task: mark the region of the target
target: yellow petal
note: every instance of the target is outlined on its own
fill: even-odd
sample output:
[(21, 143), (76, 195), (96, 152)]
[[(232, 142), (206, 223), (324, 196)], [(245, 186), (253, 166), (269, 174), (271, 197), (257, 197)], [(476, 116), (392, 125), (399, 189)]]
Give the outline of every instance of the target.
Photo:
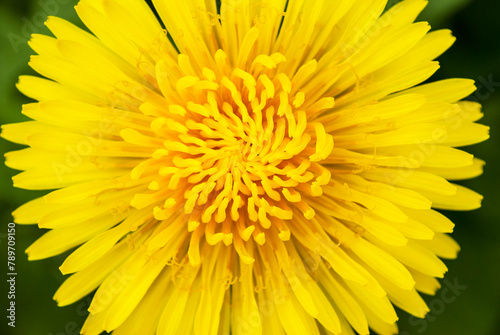
[(480, 159), (474, 158), (473, 164), (468, 166), (455, 168), (421, 168), (421, 171), (423, 171), (437, 175), (444, 178), (448, 180), (462, 180), (474, 178), (480, 176), (483, 172), (485, 162)]
[[(304, 334), (319, 335), (319, 330), (313, 318), (306, 313), (294, 294), (290, 294), (289, 298), (276, 296), (275, 299), (280, 299), (276, 304), (277, 311), (281, 322), (287, 334), (294, 335), (300, 335)], [(281, 288), (275, 288), (274, 291), (284, 289), (283, 287)]]
[(389, 9), (378, 19), (388, 25), (391, 25), (397, 27), (401, 27), (413, 23), (417, 17), (420, 12), (424, 9), (427, 4), (427, 0), (406, 0), (398, 3), (393, 6)]
[(354, 329), (359, 333), (365, 335), (369, 335), (368, 325), (366, 317), (358, 303), (341, 282), (341, 280), (335, 276), (322, 264), (320, 265), (321, 273), (321, 281), (323, 286), (328, 294), (338, 307), (341, 312), (347, 319)]
[(23, 122), (3, 125), (1, 127), (2, 131), (1, 136), (5, 139), (12, 142), (25, 145), (29, 145), (27, 139), (34, 134), (43, 131), (56, 131), (60, 129), (55, 127), (50, 126), (34, 121)]
[(438, 280), (432, 276), (426, 275), (422, 273), (412, 269), (409, 270), (413, 277), (416, 283), (416, 284), (415, 288), (419, 291), (428, 295), (434, 295), (436, 292), (441, 286)]
[(82, 298), (97, 288), (104, 279), (130, 256), (132, 250), (130, 250), (126, 241), (123, 241), (115, 246), (99, 259), (84, 269), (67, 278), (54, 295), (54, 300), (56, 300), (59, 306), (66, 306)]
[(414, 288), (406, 289), (396, 286), (386, 278), (377, 273), (371, 272), (378, 281), (386, 291), (392, 303), (411, 314), (417, 317), (422, 318), (430, 311), (425, 302), (420, 296)]
[(153, 283), (145, 296), (124, 323), (113, 331), (113, 334), (118, 335), (131, 335), (136, 334), (155, 335), (156, 333), (158, 322), (162, 311), (162, 307), (166, 304), (174, 288), (170, 281), (169, 272), (164, 270), (158, 277), (156, 281)]
[(404, 264), (411, 268), (428, 275), (435, 277), (442, 278), (447, 270), (446, 265), (433, 253), (416, 242), (409, 240), (407, 245), (404, 247), (396, 247), (382, 244), (373, 239), (372, 242), (384, 250), (388, 252)]
[[(242, 276), (241, 280), (233, 285), (233, 305), (231, 308), (231, 332), (235, 335), (242, 335), (246, 334), (251, 335), (263, 335), (263, 329), (261, 316), (255, 295), (255, 289), (253, 281), (253, 276), (252, 265), (247, 265), (243, 263), (240, 263)], [(267, 318), (267, 316), (263, 316), (263, 318)]]
[[(191, 290), (196, 273), (191, 270), (185, 277), (180, 279), (179, 288), (174, 288), (169, 297), (168, 303), (164, 306), (157, 329), (157, 335), (169, 335), (184, 331), (193, 334), (193, 329), (194, 317), (193, 312), (197, 307), (200, 301), (201, 291), (199, 290)], [(190, 311), (190, 313), (185, 313), (185, 311)], [(198, 267), (194, 270), (197, 271)]]
[(448, 196), (432, 194), (424, 194), (428, 199), (432, 201), (433, 208), (439, 209), (452, 210), (465, 211), (472, 210), (480, 208), (483, 197), (479, 194), (471, 190), (460, 185), (454, 185), (457, 187), (457, 191), (455, 195)]
[(447, 79), (423, 85), (406, 90), (404, 94), (424, 94), (428, 103), (435, 102), (445, 102), (454, 103), (468, 96), (476, 90), (473, 80), (467, 79)]
[(489, 133), (490, 127), (479, 124), (472, 123), (468, 123), (464, 121), (459, 127), (452, 127), (451, 131), (450, 128), (442, 144), (447, 145), (454, 147), (458, 147), (471, 145), (476, 144), (482, 142), (486, 140), (490, 137)]
[(124, 215), (114, 218), (107, 215), (102, 215), (91, 220), (61, 228), (51, 230), (46, 233), (25, 250), (29, 260), (35, 260), (42, 259), (54, 256), (64, 252), (86, 241), (99, 233), (108, 229), (123, 219)]
[(452, 232), (454, 228), (454, 224), (446, 217), (442, 214), (434, 210), (417, 210), (405, 208), (404, 212), (415, 221), (421, 224), (425, 225), (435, 232), (440, 233), (448, 232)]
[(410, 289), (414, 287), (414, 282), (408, 270), (398, 261), (390, 255), (363, 238), (359, 237), (352, 231), (340, 223), (341, 222), (329, 221), (334, 224), (329, 230), (331, 233), (336, 232), (337, 236), (336, 237), (347, 247), (375, 271), (390, 281), (395, 285), (404, 289)]
[(20, 224), (36, 224), (42, 217), (48, 213), (53, 210), (62, 207), (47, 206), (46, 202), (43, 197), (39, 197), (24, 204), (19, 207), (12, 213), (15, 223)]
[(257, 292), (257, 297), (259, 306), (263, 306), (260, 308), (267, 308), (269, 312), (262, 319), (262, 334), (270, 334), (285, 335), (285, 331), (279, 317), (274, 299), (273, 294), (271, 289), (262, 289)]
[(99, 217), (106, 217), (110, 220), (114, 220), (115, 217), (120, 217), (124, 215), (128, 215), (129, 204), (134, 193), (137, 192), (137, 189), (114, 191), (108, 191), (95, 197), (87, 199), (79, 203), (74, 204), (49, 213), (42, 217), (38, 222), (40, 227), (45, 228), (49, 228), (70, 227), (81, 222), (90, 221), (94, 218)]
[(460, 250), (460, 247), (456, 241), (447, 234), (436, 234), (432, 240), (426, 241), (420, 241), (419, 243), (427, 248), (433, 252), (437, 255), (442, 258), (449, 259), (456, 259), (457, 255)]
[(123, 288), (110, 305), (103, 325), (105, 330), (110, 332), (122, 324), (137, 306), (160, 273), (165, 268), (167, 261), (173, 256), (168, 252), (168, 248), (166, 248), (157, 254), (158, 260), (150, 260), (140, 271), (140, 275), (136, 276), (130, 275), (130, 279), (122, 283), (124, 287)]
[(102, 257), (111, 249), (112, 249), (119, 239), (129, 232), (134, 230), (143, 224), (146, 220), (151, 218), (152, 215), (150, 209), (147, 211), (135, 211), (117, 226), (98, 235), (88, 241), (68, 256), (60, 268), (61, 272), (64, 274), (76, 272), (80, 271)]
[(445, 195), (452, 195), (456, 193), (456, 188), (444, 179), (435, 175), (426, 173), (419, 171), (413, 171), (409, 172), (405, 171), (399, 171), (395, 169), (380, 168), (378, 169), (369, 171), (361, 174), (364, 178), (375, 181), (384, 182), (397, 186), (409, 189), (420, 190), (424, 190), (433, 193)]
[(24, 75), (19, 77), (19, 80), (16, 86), (21, 93), (35, 100), (41, 101), (45, 101), (59, 99), (64, 99), (82, 101), (92, 103), (97, 103), (98, 99), (92, 99), (87, 96), (80, 94), (76, 91), (68, 87), (56, 82), (42, 78), (33, 76)]
[(349, 291), (357, 300), (360, 304), (370, 310), (378, 317), (383, 321), (387, 323), (392, 324), (396, 322), (398, 318), (394, 309), (387, 296), (377, 297), (373, 295), (368, 292), (359, 284), (350, 282), (346, 282), (347, 286), (349, 287)]
[[(180, 52), (197, 57), (193, 57), (199, 64), (201, 69), (205, 66), (207, 61), (212, 58), (211, 55), (218, 49), (218, 45), (212, 39), (214, 38), (212, 30), (212, 26), (218, 25), (217, 21), (212, 25), (208, 25), (203, 20), (203, 16), (196, 16), (194, 19), (191, 10), (198, 11), (193, 2), (189, 1), (175, 2), (166, 3), (162, 1), (153, 1), (154, 6), (170, 34)], [(216, 12), (212, 12), (215, 20)], [(204, 16), (210, 18), (210, 14)]]
[(134, 45), (132, 41), (120, 34), (120, 31), (111, 24), (109, 19), (104, 12), (101, 0), (100, 2), (86, 0), (84, 1), (80, 1), (75, 8), (80, 18), (89, 29), (106, 45), (130, 63), (135, 65), (140, 58), (140, 50)]

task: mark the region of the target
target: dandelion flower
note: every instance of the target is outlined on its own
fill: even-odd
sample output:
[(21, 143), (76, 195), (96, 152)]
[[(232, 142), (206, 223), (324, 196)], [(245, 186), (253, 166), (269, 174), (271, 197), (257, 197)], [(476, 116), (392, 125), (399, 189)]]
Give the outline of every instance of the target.
[(488, 128), (474, 122), (481, 118), (480, 104), (463, 100), (476, 89), (472, 80), (452, 79), (422, 85), (440, 66), (434, 60), (455, 41), (448, 29), (431, 32), (427, 22), (413, 23), (427, 1), (406, 0), (384, 12), (387, 0), (279, 0), (261, 1), (243, 0), (153, 1), (154, 9), (141, 0), (81, 0), (75, 9), (92, 34), (54, 16), (45, 23), (55, 37), (34, 34), (29, 44), (36, 53), (29, 65), (43, 77), (20, 76), (18, 90), (39, 102), (23, 105), (23, 113), (34, 121), (3, 125), (2, 137), (29, 147), (6, 155), (7, 166), (24, 171), (13, 178), (15, 187), (51, 192), (20, 207), (12, 214), (18, 224), (35, 224), (49, 231), (26, 250), (31, 261), (53, 256), (75, 248), (59, 269), (70, 275), (53, 297), (63, 307), (96, 290), (82, 334), (95, 335), (105, 331), (117, 334), (369, 334), (369, 328), (380, 334), (397, 334), (395, 306), (421, 318), (429, 311), (419, 293), (434, 294), (447, 268), (440, 258), (455, 258), (459, 247), (449, 236), (454, 224), (436, 210), (471, 210), (480, 207), (481, 196), (451, 181), (479, 176), (484, 162), (457, 148), (487, 140)]

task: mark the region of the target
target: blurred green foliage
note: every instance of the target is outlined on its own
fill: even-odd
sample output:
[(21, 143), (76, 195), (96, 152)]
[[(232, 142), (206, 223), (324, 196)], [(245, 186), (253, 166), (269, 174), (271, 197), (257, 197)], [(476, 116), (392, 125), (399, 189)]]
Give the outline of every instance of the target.
[[(402, 335), (449, 335), (500, 335), (500, 270), (498, 262), (500, 254), (500, 212), (498, 208), (500, 201), (500, 180), (495, 173), (500, 170), (500, 160), (496, 154), (500, 145), (500, 138), (497, 129), (500, 124), (500, 52), (498, 16), (500, 12), (500, 3), (487, 0), (430, 0), (430, 4), (420, 16), (420, 20), (429, 21), (434, 29), (451, 28), (458, 39), (454, 47), (440, 58), (441, 68), (431, 80), (455, 77), (473, 78), (477, 83), (479, 93), (472, 97), (483, 103), (485, 116), (482, 122), (492, 127), (492, 136), (488, 142), (467, 149), (475, 155), (488, 161), (483, 177), (463, 183), (486, 196), (481, 210), (472, 212), (446, 213), (456, 224), (454, 237), (462, 247), (458, 260), (448, 261), (449, 272), (445, 278), (451, 283), (457, 283), (465, 288), (449, 299), (441, 297), (439, 291), (436, 297), (425, 297), (432, 309), (425, 320), (415, 319), (400, 311), (400, 327)], [(28, 262), (23, 252), (42, 232), (34, 226), (17, 226), (17, 293), (16, 297), (17, 315), (16, 329), (7, 327), (5, 316), (0, 326), (1, 334), (32, 335), (75, 335), (83, 323), (88, 299), (63, 308), (58, 308), (51, 297), (64, 279), (57, 269), (65, 255), (41, 261)], [(27, 120), (21, 113), (21, 105), (30, 101), (16, 90), (15, 85), (18, 75), (33, 73), (27, 66), (31, 52), (26, 43), (31, 33), (49, 33), (43, 24), (47, 14), (63, 17), (73, 22), (80, 22), (73, 9), (74, 0), (3, 0), (0, 4), (0, 124)], [(12, 220), (10, 213), (21, 204), (44, 193), (14, 189), (10, 178), (17, 172), (6, 168), (2, 163), (0, 167), (0, 245), (2, 256), (6, 254), (5, 232), (7, 223)], [(22, 147), (0, 139), (0, 153), (4, 153)], [(2, 311), (6, 310), (6, 285), (2, 280)], [(6, 269), (6, 261), (2, 261), (2, 269)], [(388, 4), (395, 4), (398, 0), (391, 0)]]

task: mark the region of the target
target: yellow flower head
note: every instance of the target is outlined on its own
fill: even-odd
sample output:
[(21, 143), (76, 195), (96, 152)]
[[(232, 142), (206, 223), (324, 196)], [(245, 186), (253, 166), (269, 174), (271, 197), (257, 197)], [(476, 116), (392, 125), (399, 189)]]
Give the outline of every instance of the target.
[(118, 335), (155, 334), (238, 335), (261, 334), (369, 334), (369, 328), (380, 334), (397, 334), (395, 305), (420, 318), (429, 310), (417, 291), (433, 295), (440, 285), (436, 279), (448, 270), (440, 258), (455, 258), (459, 246), (447, 235), (454, 225), (435, 209), (470, 210), (480, 207), (481, 196), (449, 181), (479, 176), (484, 162), (456, 148), (487, 140), (489, 128), (475, 123), (482, 116), (479, 103), (460, 101), (475, 90), (472, 80), (452, 79), (413, 87), (428, 79), (440, 66), (434, 60), (455, 41), (447, 29), (430, 33), (428, 23), (412, 23), (427, 3), (423, 0), (405, 0), (384, 13), (387, 0), (221, 0), (152, 1), (161, 23), (143, 0), (82, 0), (75, 8), (92, 35), (59, 18), (50, 17), (46, 24), (55, 37), (34, 34), (29, 44), (38, 55), (32, 57), (29, 65), (43, 77), (21, 76), (18, 90), (39, 102), (24, 105), (22, 112), (34, 121), (3, 126), (2, 137), (30, 147), (7, 154), (6, 165), (24, 171), (13, 178), (15, 187), (54, 190), (20, 207), (13, 214), (17, 224), (35, 224), (51, 230), (26, 250), (31, 260), (53, 256), (78, 246), (60, 267), (63, 274), (72, 274), (54, 295), (59, 305), (68, 305), (96, 290), (82, 334), (97, 335), (104, 330)]

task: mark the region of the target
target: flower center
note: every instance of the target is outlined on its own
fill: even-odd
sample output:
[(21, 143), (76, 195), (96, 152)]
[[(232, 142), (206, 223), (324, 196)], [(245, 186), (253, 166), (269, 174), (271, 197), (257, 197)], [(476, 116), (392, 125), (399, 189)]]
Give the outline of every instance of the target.
[[(245, 257), (244, 245), (251, 237), (260, 245), (266, 244), (266, 233), (271, 232), (283, 240), (291, 239), (287, 223), (296, 215), (304, 215), (308, 220), (314, 216), (314, 211), (308, 204), (308, 198), (322, 195), (322, 189), (330, 180), (330, 171), (317, 162), (327, 159), (333, 148), (333, 140), (321, 123), (307, 120), (321, 110), (333, 107), (333, 98), (307, 102), (304, 92), (300, 91), (301, 81), (315, 70), (315, 63), (311, 62), (299, 68), (293, 77), (286, 75), (286, 58), (281, 54), (257, 55), (252, 46), (244, 43), (238, 57), (231, 60), (222, 49), (214, 54), (212, 68), (195, 69), (187, 56), (180, 54), (177, 64), (166, 64), (160, 61), (156, 69), (159, 89), (170, 104), (162, 109), (147, 102), (140, 107), (142, 111), (155, 117), (150, 128), (155, 132), (157, 149), (152, 155), (152, 159), (142, 163), (133, 170), (132, 176), (136, 178), (150, 172), (158, 172), (148, 188), (155, 193), (137, 195), (131, 204), (139, 209), (152, 202), (151, 197), (158, 200), (153, 210), (156, 219), (165, 221), (181, 211), (191, 236), (190, 248), (198, 245), (203, 236), (211, 246), (221, 242), (227, 245), (233, 244), (244, 261), (253, 262), (252, 257)], [(194, 265), (200, 260), (196, 250), (189, 254)], [(165, 198), (163, 205), (157, 203)]]

